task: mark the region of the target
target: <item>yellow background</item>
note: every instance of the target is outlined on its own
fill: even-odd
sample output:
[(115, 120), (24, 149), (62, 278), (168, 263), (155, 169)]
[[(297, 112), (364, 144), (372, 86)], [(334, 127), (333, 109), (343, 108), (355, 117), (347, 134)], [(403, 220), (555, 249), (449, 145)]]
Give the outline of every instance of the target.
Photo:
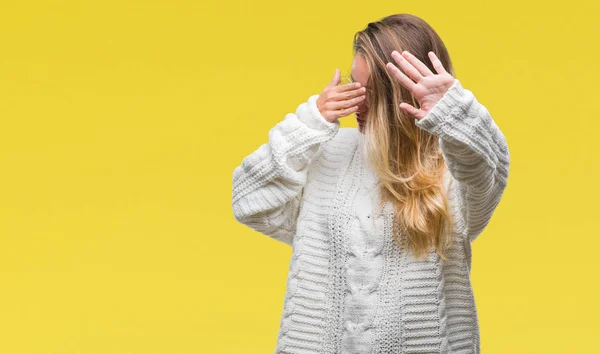
[[(43, 353), (178, 353), (270, 353), (275, 349), (291, 249), (236, 222), (231, 212), (231, 178), (234, 167), (266, 140), (269, 129), (330, 81), (336, 68), (350, 72), (352, 35), (380, 17), (401, 12), (415, 14), (431, 24), (447, 44), (458, 78), (489, 110), (507, 138), (511, 155), (510, 179), (504, 197), (486, 231), (473, 243), (473, 284), (479, 313), (482, 353), (590, 353), (598, 346), (600, 286), (598, 282), (600, 237), (599, 224), (599, 50), (597, 44), (599, 5), (592, 1), (570, 1), (556, 7), (544, 1), (309, 1), (2, 1), (0, 8), (0, 163), (2, 167), (0, 194), (0, 354)], [(356, 127), (353, 116), (341, 119), (342, 126)]]

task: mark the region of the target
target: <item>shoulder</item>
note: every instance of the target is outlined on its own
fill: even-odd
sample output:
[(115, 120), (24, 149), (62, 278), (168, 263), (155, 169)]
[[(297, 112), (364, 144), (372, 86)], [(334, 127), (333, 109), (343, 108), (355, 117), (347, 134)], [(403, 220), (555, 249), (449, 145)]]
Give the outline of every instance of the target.
[(347, 161), (354, 152), (358, 142), (358, 135), (360, 132), (355, 128), (351, 128), (340, 128), (334, 137), (323, 144), (320, 150), (321, 151), (319, 156), (327, 161)]
[(315, 163), (311, 165), (311, 170), (319, 170), (328, 175), (335, 175), (341, 172), (350, 161), (358, 144), (358, 135), (360, 132), (355, 128), (340, 128), (336, 134), (330, 139), (323, 143), (320, 147), (315, 157)]
[(302, 196), (302, 206), (299, 220), (305, 220), (309, 210), (314, 214), (325, 214), (329, 211), (320, 208), (325, 207), (329, 204), (323, 202), (333, 200), (335, 196), (334, 192), (348, 169), (357, 146), (357, 138), (358, 130), (355, 128), (340, 128), (337, 133), (330, 139), (321, 144), (315, 157), (313, 162), (310, 163), (307, 173), (307, 177)]
[(342, 127), (335, 136), (324, 144), (324, 147), (335, 148), (335, 149), (340, 148), (345, 148), (346, 151), (352, 149), (348, 149), (348, 147), (354, 147), (358, 140), (358, 134), (360, 134), (357, 128)]
[(311, 163), (309, 178), (314, 174), (315, 170), (317, 170), (321, 173), (331, 176), (336, 175), (349, 163), (357, 146), (359, 130), (355, 128), (339, 128), (339, 129), (335, 136), (321, 145), (315, 158), (315, 163)]

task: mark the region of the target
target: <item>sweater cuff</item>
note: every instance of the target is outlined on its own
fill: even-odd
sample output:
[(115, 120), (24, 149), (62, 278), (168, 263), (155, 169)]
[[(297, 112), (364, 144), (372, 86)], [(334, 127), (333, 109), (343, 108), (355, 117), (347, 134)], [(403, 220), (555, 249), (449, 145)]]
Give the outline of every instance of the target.
[(308, 126), (313, 129), (331, 132), (331, 133), (335, 132), (339, 129), (340, 125), (339, 119), (333, 122), (327, 121), (322, 115), (319, 110), (316, 103), (319, 96), (318, 94), (310, 96), (307, 102), (308, 104), (308, 114), (302, 115), (298, 115), (299, 119)]
[(426, 116), (419, 120), (415, 119), (415, 124), (419, 127), (433, 134), (440, 135), (443, 125), (451, 119), (451, 115), (465, 116), (470, 106), (473, 96), (468, 94), (467, 90), (464, 89), (458, 79), (455, 78), (453, 83), (442, 97), (427, 114)]

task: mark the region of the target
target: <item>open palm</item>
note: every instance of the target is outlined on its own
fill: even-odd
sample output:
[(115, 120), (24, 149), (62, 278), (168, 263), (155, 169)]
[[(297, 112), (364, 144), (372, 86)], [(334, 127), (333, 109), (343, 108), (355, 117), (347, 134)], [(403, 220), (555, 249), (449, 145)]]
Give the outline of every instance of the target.
[(430, 59), (437, 73), (437, 74), (432, 73), (428, 67), (412, 54), (407, 51), (403, 51), (401, 55), (398, 51), (393, 51), (392, 56), (396, 62), (404, 70), (405, 74), (392, 63), (387, 63), (386, 67), (397, 80), (412, 93), (419, 103), (420, 110), (405, 102), (401, 103), (400, 107), (419, 120), (425, 117), (428, 113), (443, 96), (452, 85), (454, 81), (454, 77), (446, 71), (442, 64), (433, 51), (428, 53)]

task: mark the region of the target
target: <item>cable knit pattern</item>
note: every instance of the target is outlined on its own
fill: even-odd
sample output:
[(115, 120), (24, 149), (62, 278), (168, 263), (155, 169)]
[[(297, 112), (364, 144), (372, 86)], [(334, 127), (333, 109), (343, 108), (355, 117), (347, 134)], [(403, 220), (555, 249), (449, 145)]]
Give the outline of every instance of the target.
[(379, 199), (377, 179), (369, 165), (365, 165), (363, 151), (363, 144), (359, 143), (357, 155), (360, 159), (359, 176), (363, 178), (359, 180), (359, 188), (351, 205), (354, 208), (350, 211), (352, 216), (349, 233), (348, 259), (346, 265), (346, 269), (348, 285), (346, 290), (344, 308), (344, 329), (341, 346), (343, 353), (367, 353), (372, 346), (372, 339), (376, 329), (374, 324), (377, 302), (377, 291), (382, 276), (383, 260), (383, 216), (375, 209), (379, 204)]
[(426, 259), (417, 260), (394, 242), (392, 236), (393, 206), (388, 202), (378, 211), (378, 179), (364, 156), (364, 137), (356, 128), (339, 128), (339, 122), (329, 123), (316, 108), (317, 95), (312, 96), (270, 130), (268, 142), (246, 157), (233, 173), (232, 209), (236, 220), (263, 234), (292, 246), (286, 291), (275, 353), (480, 353), (478, 317), (470, 279), (471, 259), (471, 242), (478, 237), (489, 222), (507, 184), (510, 157), (505, 138), (485, 108), (456, 80), (426, 117), (416, 122), (417, 126), (439, 136), (440, 146), (448, 167), (444, 182), (456, 226), (453, 244), (447, 253), (449, 260), (443, 261), (432, 248)]

